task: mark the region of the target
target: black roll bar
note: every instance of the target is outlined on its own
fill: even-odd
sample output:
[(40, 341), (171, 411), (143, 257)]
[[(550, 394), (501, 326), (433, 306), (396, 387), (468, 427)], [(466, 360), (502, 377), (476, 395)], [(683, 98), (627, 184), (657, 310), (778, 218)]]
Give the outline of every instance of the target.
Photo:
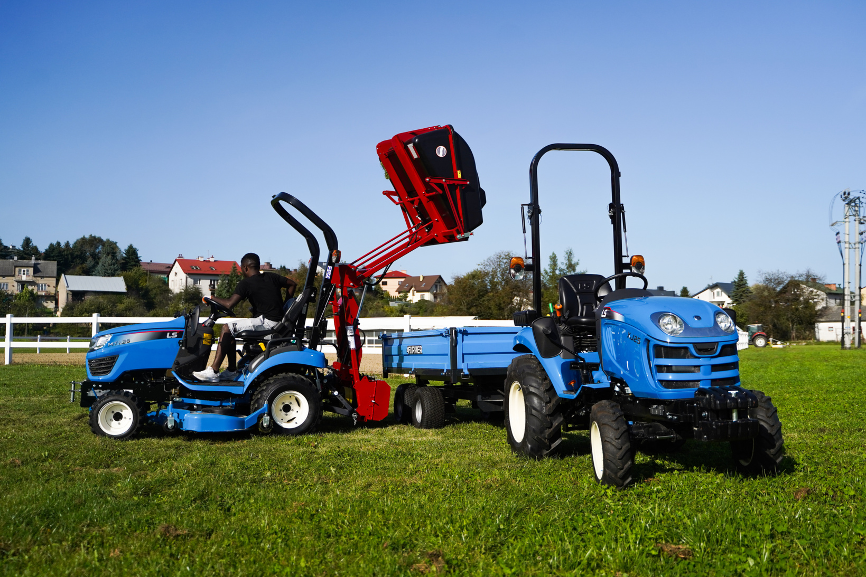
[(315, 236), (284, 208), (280, 203), (282, 201), (288, 202), (297, 208), (303, 215), (305, 211), (296, 205), (300, 203), (302, 208), (310, 211), (296, 199), (284, 191), (273, 197), (271, 203), (273, 208), (280, 216), (306, 239), (311, 255), (310, 264), (304, 286), (302, 290), (313, 287), (315, 282), (316, 270), (320, 253), (320, 248)]
[[(628, 271), (628, 266), (623, 262), (622, 245), (622, 220), (623, 208), (620, 202), (620, 173), (616, 159), (609, 151), (600, 145), (590, 144), (578, 144), (557, 143), (544, 146), (533, 158), (530, 165), (530, 202), (529, 206), (531, 230), (533, 286), (533, 302), (534, 308), (538, 313), (542, 314), (540, 234), (540, 224), (539, 217), (541, 210), (538, 201), (538, 182), (537, 171), (539, 162), (542, 156), (551, 150), (582, 151), (596, 152), (606, 159), (611, 170), (612, 201), (610, 205), (609, 212), (613, 227), (614, 269), (616, 274)], [(625, 288), (625, 278), (619, 278), (615, 280), (616, 290)]]

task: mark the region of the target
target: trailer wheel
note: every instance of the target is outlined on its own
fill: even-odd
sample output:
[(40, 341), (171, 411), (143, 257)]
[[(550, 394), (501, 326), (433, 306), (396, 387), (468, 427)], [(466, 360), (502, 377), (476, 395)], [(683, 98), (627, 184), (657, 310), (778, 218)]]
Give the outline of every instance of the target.
[(766, 337), (762, 335), (757, 335), (759, 336), (754, 337), (753, 342), (754, 346), (761, 348), (766, 347), (767, 343), (767, 339)]
[(778, 468), (784, 455), (784, 446), (781, 423), (778, 417), (777, 411), (770, 398), (759, 391), (751, 391), (758, 399), (758, 406), (748, 411), (748, 417), (759, 421), (759, 435), (755, 438), (731, 442), (732, 453), (737, 470), (744, 475), (757, 475), (763, 473), (774, 473)]
[(620, 407), (617, 403), (610, 401), (601, 401), (592, 406), (590, 418), (590, 436), (592, 459), (595, 477), (599, 483), (616, 487), (624, 487), (632, 481), (631, 469), (634, 463), (634, 453), (629, 434), (628, 424)]
[(121, 390), (114, 390), (100, 396), (91, 408), (89, 421), (91, 429), (96, 435), (120, 439), (127, 439), (133, 436), (144, 422), (147, 415), (147, 407), (145, 403), (137, 398), (133, 393)]
[(552, 455), (561, 441), (561, 427), (563, 420), (561, 409), (561, 401), (542, 366), (533, 355), (524, 355), (513, 360), (509, 366), (505, 385), (504, 406), (505, 425), (508, 442), (514, 452), (535, 459), (539, 459)]
[(394, 399), (394, 413), (396, 421), (401, 424), (409, 424), (411, 421), (412, 402), (414, 398), (417, 385), (410, 383), (405, 383), (397, 386)]
[(419, 387), (414, 392), (414, 397), (412, 405), (411, 416), (412, 423), (415, 427), (423, 429), (432, 429), (444, 427), (445, 421), (445, 406), (444, 399), (440, 390), (436, 387)]
[(272, 431), (277, 434), (296, 435), (312, 432), (317, 427), (322, 415), (322, 406), (320, 394), (309, 380), (298, 374), (281, 374), (266, 380), (254, 393), (251, 403), (251, 412), (255, 412), (268, 403), (268, 414), (272, 422)]

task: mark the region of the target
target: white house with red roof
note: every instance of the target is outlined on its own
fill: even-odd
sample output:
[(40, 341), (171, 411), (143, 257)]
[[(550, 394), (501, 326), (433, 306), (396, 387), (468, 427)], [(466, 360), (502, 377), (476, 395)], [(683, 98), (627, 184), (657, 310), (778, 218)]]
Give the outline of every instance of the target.
[(169, 289), (176, 294), (188, 286), (196, 286), (200, 288), (203, 294), (208, 295), (215, 290), (220, 277), (230, 274), (233, 266), (240, 272), (240, 265), (235, 261), (215, 260), (213, 256), (207, 258), (199, 256), (195, 259), (186, 259), (181, 254), (172, 264), (168, 277)]
[(405, 279), (410, 278), (406, 270), (402, 270), (400, 271), (390, 271), (386, 273), (380, 284), (381, 288), (387, 292), (392, 297), (399, 297), (398, 289), (400, 285)]
[(408, 277), (402, 281), (398, 287), (398, 293), (406, 295), (408, 302), (415, 303), (421, 300), (427, 300), (433, 302), (441, 302), (444, 298), (447, 292), (447, 284), (443, 278), (439, 275), (421, 275), (416, 277)]

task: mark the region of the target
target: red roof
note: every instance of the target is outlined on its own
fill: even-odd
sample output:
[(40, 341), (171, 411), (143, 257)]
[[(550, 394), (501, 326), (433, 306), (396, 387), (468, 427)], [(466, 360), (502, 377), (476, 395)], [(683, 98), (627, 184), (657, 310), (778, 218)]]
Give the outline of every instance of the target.
[(211, 275), (226, 275), (231, 273), (232, 266), (234, 265), (239, 273), (241, 269), (237, 262), (233, 261), (206, 260), (190, 259), (175, 259), (175, 263), (177, 263), (185, 274), (190, 275), (202, 274)]
[(142, 262), (141, 262), (141, 268), (148, 272), (154, 274), (168, 274), (173, 266), (173, 263)]
[(407, 277), (411, 276), (404, 272), (400, 271), (390, 271), (385, 274), (384, 278), (388, 279), (395, 278), (409, 278)]

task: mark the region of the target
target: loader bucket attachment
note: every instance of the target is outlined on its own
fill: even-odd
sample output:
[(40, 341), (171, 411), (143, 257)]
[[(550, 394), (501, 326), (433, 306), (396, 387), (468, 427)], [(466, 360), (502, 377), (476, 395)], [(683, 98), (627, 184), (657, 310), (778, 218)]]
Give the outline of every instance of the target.
[(467, 143), (450, 125), (431, 127), (399, 134), (377, 145), (377, 153), (396, 191), (384, 193), (401, 207), (408, 226), (428, 225), (432, 223), (441, 223), (441, 228), (424, 244), (434, 244), (465, 240), (469, 233), (482, 224), (482, 209), (486, 201), (485, 193), (480, 185), (473, 154)]

